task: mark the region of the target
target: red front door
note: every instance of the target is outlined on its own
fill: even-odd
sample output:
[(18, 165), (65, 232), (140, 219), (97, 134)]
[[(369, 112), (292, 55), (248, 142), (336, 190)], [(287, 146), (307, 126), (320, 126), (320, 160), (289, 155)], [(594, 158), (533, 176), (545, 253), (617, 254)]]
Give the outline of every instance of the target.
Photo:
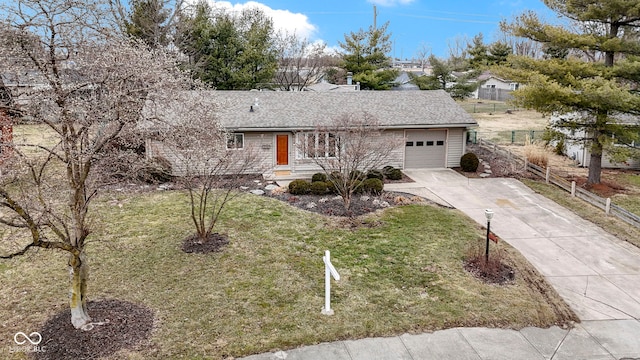
[(277, 156), (277, 165), (288, 165), (288, 146), (289, 142), (288, 139), (288, 135), (277, 135), (277, 150), (276, 148)]

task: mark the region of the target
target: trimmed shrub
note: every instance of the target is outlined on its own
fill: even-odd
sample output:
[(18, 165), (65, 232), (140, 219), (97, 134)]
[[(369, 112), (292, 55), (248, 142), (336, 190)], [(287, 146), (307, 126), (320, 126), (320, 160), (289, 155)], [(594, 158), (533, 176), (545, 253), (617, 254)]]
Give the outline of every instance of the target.
[(383, 181), (377, 178), (368, 178), (362, 182), (362, 187), (364, 191), (373, 195), (379, 195), (382, 193), (383, 187)]
[(389, 165), (388, 165), (384, 167), (383, 167), (382, 171), (383, 175), (387, 176), (388, 173), (394, 169), (394, 167)]
[(390, 170), (384, 175), (390, 180), (401, 180), (402, 178), (402, 173), (400, 169), (399, 169), (394, 168)]
[(350, 186), (353, 186), (353, 193), (356, 194), (362, 194), (364, 191), (363, 181), (359, 180), (350, 180), (352, 181)]
[(163, 183), (170, 182), (176, 180), (172, 174), (172, 165), (169, 161), (164, 158), (153, 158), (147, 162), (147, 166), (138, 172), (138, 178), (143, 181), (150, 183)]
[(341, 180), (343, 177), (341, 172), (337, 171), (334, 171), (330, 173), (328, 177), (328, 180)]
[(365, 179), (366, 179), (366, 177), (365, 175), (362, 171), (358, 170), (354, 170), (350, 172), (349, 177), (352, 180), (356, 180), (361, 181)]
[(479, 164), (479, 160), (476, 154), (470, 152), (463, 155), (460, 160), (460, 164), (462, 171), (467, 172), (475, 172), (477, 169)]
[(319, 182), (325, 182), (327, 181), (327, 177), (325, 173), (315, 173), (314, 175), (313, 173), (312, 180), (311, 178), (312, 183)]
[(378, 179), (382, 181), (384, 179), (384, 175), (382, 171), (373, 169), (367, 172), (367, 178), (370, 179)]
[(312, 181), (310, 188), (310, 192), (315, 195), (324, 195), (327, 193), (328, 189), (327, 183), (323, 181), (314, 181), (313, 183)]
[(335, 195), (338, 195), (338, 191), (334, 183), (330, 181), (327, 181), (326, 183), (328, 192)]
[(310, 189), (310, 183), (305, 180), (301, 179), (297, 179), (292, 181), (289, 185), (289, 193), (293, 195), (303, 195), (308, 193)]

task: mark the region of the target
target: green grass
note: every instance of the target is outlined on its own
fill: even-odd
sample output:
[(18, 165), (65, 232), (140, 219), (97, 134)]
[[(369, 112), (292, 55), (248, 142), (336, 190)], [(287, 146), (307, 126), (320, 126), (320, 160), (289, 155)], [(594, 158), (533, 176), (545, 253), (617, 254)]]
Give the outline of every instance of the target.
[[(223, 252), (208, 255), (186, 254), (180, 250), (181, 241), (192, 232), (186, 196), (178, 191), (135, 195), (107, 194), (98, 199), (94, 221), (96, 227), (88, 253), (91, 270), (89, 287), (90, 299), (118, 298), (149, 306), (156, 314), (156, 326), (149, 344), (136, 351), (124, 351), (116, 358), (224, 358), (337, 340), (427, 331), (458, 326), (495, 326), (502, 327), (549, 326), (573, 316), (569, 309), (520, 255), (503, 242), (491, 249), (495, 252), (503, 252), (516, 270), (516, 283), (506, 286), (486, 285), (463, 270), (463, 260), (470, 247), (483, 245), (483, 232), (475, 223), (457, 211), (428, 206), (414, 205), (395, 208), (370, 216), (369, 222), (381, 225), (352, 230), (339, 227), (332, 219), (300, 210), (273, 199), (248, 195), (235, 200), (223, 215), (218, 231), (229, 235), (230, 243)], [(0, 262), (0, 279), (4, 287), (0, 297), (0, 317), (4, 320), (0, 332), (0, 352), (3, 358), (20, 355), (5, 353), (17, 331), (35, 332), (49, 316), (66, 308), (67, 276), (64, 253), (40, 251), (17, 259)], [(325, 249), (332, 250), (332, 261), (343, 278), (332, 285), (332, 307), (337, 314), (330, 317), (321, 315), (324, 287), (322, 255)]]
[[(636, 246), (640, 247), (640, 229), (634, 227), (620, 220), (613, 216), (606, 216), (602, 210), (582, 200), (568, 196), (567, 192), (555, 186), (546, 184), (544, 181), (538, 181), (524, 179), (520, 180), (535, 191), (563, 206), (571, 210), (584, 219), (592, 222), (611, 234)], [(640, 200), (638, 196), (616, 195), (612, 200), (612, 202), (636, 214), (640, 214)], [(626, 201), (623, 200), (622, 196), (627, 196)]]

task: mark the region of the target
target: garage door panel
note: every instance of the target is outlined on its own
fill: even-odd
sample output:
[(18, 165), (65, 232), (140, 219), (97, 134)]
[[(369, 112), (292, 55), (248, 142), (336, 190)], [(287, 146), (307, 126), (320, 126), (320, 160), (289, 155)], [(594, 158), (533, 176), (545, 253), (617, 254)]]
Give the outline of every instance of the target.
[(445, 166), (446, 154), (446, 130), (407, 130), (406, 134), (405, 155), (405, 168), (437, 168)]

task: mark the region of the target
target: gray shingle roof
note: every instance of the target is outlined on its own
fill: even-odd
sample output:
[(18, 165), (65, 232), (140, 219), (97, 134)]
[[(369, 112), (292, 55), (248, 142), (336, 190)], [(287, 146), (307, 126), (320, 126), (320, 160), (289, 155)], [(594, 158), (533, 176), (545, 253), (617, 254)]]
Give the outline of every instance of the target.
[[(384, 91), (330, 92), (270, 92), (248, 91), (211, 91), (204, 96), (222, 107), (217, 115), (223, 126), (231, 129), (249, 131), (313, 129), (319, 125), (328, 125), (333, 118), (346, 113), (360, 113), (367, 112), (375, 116), (385, 128), (467, 127), (477, 126), (477, 122), (445, 92), (441, 90), (429, 91), (399, 92)], [(254, 112), (249, 111), (252, 105)]]

